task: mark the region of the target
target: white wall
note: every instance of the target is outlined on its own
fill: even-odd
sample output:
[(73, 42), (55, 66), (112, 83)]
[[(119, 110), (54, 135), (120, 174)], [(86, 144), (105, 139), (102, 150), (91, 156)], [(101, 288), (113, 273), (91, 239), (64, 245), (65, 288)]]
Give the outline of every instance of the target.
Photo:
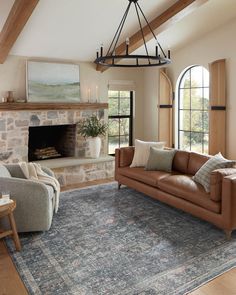
[(153, 67), (149, 68), (144, 69), (144, 94), (143, 98), (144, 106), (144, 120), (143, 124), (144, 128), (144, 140), (151, 141), (157, 141), (158, 139), (158, 108), (157, 110), (158, 100), (159, 78), (159, 68)]
[(226, 149), (227, 157), (236, 159), (236, 137), (235, 132), (236, 118), (235, 113), (236, 115), (236, 41), (235, 37), (236, 27), (236, 18), (234, 20), (208, 34), (185, 47), (173, 53), (172, 58), (172, 65), (168, 69), (168, 73), (173, 83), (174, 89), (178, 78), (182, 71), (188, 66), (196, 64), (204, 66), (208, 69), (208, 64), (216, 60), (224, 58), (226, 59), (227, 75), (227, 115), (226, 138)]
[[(82, 62), (80, 63), (73, 61), (69, 61), (70, 62), (78, 63), (80, 66), (81, 98), (82, 101), (88, 101), (88, 88), (91, 88), (91, 97), (90, 101), (95, 100), (96, 94), (96, 85), (98, 88), (99, 101), (103, 102), (107, 102), (108, 98), (108, 84), (109, 80), (125, 80), (134, 81), (136, 86), (135, 92), (134, 113), (134, 138), (138, 138), (143, 139), (144, 130), (143, 121), (144, 115), (143, 106), (144, 100), (143, 81), (144, 71), (141, 69), (129, 69), (111, 68), (102, 73), (95, 70), (95, 65), (92, 63), (86, 63)], [(0, 65), (0, 98), (6, 95), (6, 91), (13, 90), (15, 98), (24, 99), (26, 98), (26, 64), (27, 58), (15, 56), (9, 56), (5, 62), (6, 63)], [(60, 62), (59, 59), (55, 61)], [(62, 62), (69, 62), (67, 61), (61, 61)]]

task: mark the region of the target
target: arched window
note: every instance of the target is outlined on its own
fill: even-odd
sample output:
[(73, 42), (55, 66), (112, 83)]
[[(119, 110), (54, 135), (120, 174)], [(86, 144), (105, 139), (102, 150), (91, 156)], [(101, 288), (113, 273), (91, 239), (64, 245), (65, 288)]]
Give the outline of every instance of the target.
[(190, 150), (202, 153), (208, 153), (209, 125), (209, 114), (208, 110), (209, 104), (209, 73), (204, 67), (200, 66), (192, 66), (183, 73), (178, 86), (178, 148), (186, 150)]

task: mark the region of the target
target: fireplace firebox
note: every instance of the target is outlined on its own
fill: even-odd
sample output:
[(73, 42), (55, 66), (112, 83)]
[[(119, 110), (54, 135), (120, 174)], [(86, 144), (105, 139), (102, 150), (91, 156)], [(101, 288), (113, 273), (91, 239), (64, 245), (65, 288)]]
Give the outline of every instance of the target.
[(28, 153), (28, 161), (35, 161), (63, 157), (70, 157), (75, 156), (76, 132), (76, 124), (66, 125), (41, 126), (29, 127)]

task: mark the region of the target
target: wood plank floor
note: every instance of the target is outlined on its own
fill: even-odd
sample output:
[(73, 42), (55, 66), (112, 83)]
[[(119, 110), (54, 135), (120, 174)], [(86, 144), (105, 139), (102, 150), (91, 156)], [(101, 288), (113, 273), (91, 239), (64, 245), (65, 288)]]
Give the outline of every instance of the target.
[(235, 295), (236, 293), (236, 268), (234, 268), (206, 284), (201, 287), (190, 294), (188, 295)]
[[(8, 253), (3, 241), (0, 241), (0, 295), (27, 295), (28, 293)], [(206, 284), (194, 291), (190, 295), (236, 295), (236, 268), (227, 272)], [(65, 187), (61, 190), (64, 191), (98, 184), (105, 183), (112, 181), (114, 179), (107, 179), (107, 180), (88, 182), (90, 183), (83, 183), (83, 184)]]
[(0, 244), (0, 295), (27, 295), (28, 293), (12, 261), (10, 256), (9, 255), (4, 243), (1, 239)]

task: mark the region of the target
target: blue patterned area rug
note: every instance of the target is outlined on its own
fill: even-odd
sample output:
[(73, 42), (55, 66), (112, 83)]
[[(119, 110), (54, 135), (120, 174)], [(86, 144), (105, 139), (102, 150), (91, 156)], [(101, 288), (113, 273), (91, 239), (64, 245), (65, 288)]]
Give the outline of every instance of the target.
[(13, 243), (8, 239), (8, 245), (15, 264), (30, 294), (88, 295), (101, 294), (159, 295), (184, 294), (236, 265), (236, 232), (230, 242), (226, 241), (224, 233), (212, 225), (161, 203), (131, 189), (123, 187), (118, 192), (116, 184), (113, 183), (62, 193), (59, 212), (55, 215), (51, 231), (41, 233), (20, 235), (23, 249), (20, 253), (13, 252)]

